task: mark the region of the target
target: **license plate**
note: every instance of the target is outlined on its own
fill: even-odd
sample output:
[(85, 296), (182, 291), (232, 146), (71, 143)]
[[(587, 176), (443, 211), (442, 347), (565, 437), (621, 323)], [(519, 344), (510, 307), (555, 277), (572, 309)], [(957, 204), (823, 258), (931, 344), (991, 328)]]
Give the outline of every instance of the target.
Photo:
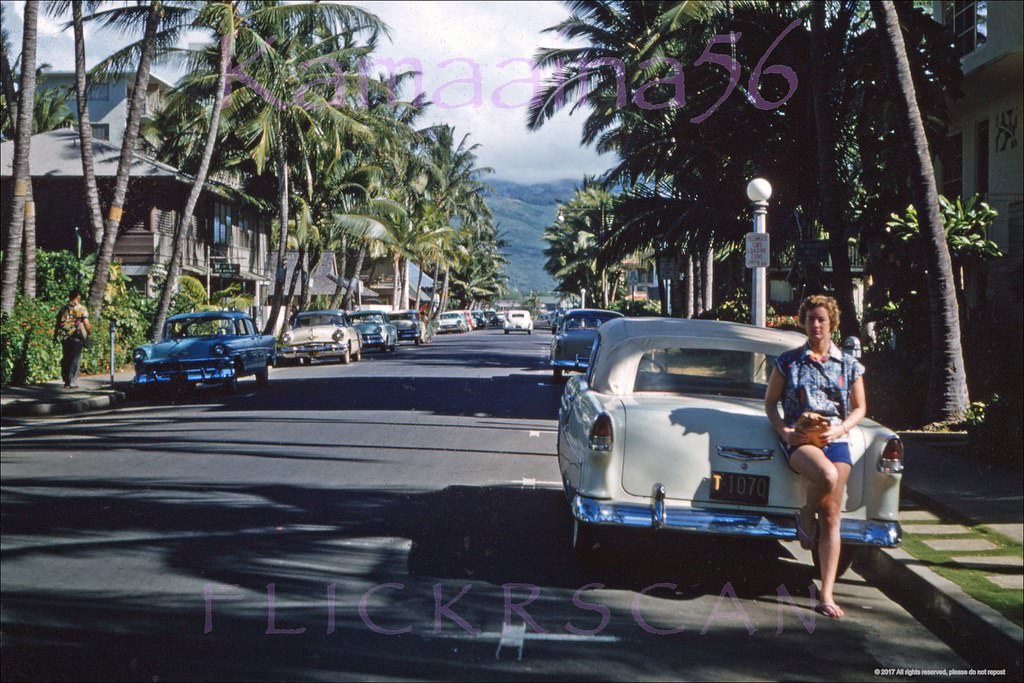
[(710, 499), (755, 505), (767, 505), (768, 499), (770, 476), (753, 475), (731, 472), (711, 472)]

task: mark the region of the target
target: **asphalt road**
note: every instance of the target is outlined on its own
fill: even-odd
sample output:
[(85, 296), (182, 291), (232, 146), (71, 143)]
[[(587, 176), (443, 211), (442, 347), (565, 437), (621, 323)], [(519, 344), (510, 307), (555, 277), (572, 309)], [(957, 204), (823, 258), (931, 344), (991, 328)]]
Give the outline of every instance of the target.
[(895, 603), (851, 572), (837, 590), (849, 616), (838, 623), (814, 616), (809, 590), (814, 569), (796, 544), (757, 545), (686, 538), (610, 538), (612, 548), (599, 565), (581, 565), (568, 548), (569, 521), (554, 454), (559, 386), (545, 366), (550, 335), (540, 330), (529, 336), (480, 331), (436, 338), (428, 347), (403, 346), (393, 354), (367, 354), (362, 362), (274, 369), (266, 389), (244, 380), (236, 396), (206, 389), (179, 397), (132, 401), (116, 411), (79, 418), (44, 420), (4, 431), (2, 458), (2, 589), (0, 653), (3, 680), (703, 680), (889, 680), (913, 677), (912, 671), (968, 669), (964, 662)]

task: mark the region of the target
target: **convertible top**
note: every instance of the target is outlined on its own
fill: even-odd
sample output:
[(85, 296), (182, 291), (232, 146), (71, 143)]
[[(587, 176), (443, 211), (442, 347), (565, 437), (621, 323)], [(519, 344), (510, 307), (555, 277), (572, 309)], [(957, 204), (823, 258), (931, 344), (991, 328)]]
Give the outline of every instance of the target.
[(632, 393), (638, 365), (643, 354), (651, 349), (668, 348), (702, 348), (765, 353), (773, 357), (805, 343), (806, 337), (800, 333), (758, 327), (753, 325), (718, 321), (670, 318), (618, 318), (607, 322), (598, 329), (599, 349), (597, 357), (592, 359), (591, 387), (600, 393), (627, 394)]

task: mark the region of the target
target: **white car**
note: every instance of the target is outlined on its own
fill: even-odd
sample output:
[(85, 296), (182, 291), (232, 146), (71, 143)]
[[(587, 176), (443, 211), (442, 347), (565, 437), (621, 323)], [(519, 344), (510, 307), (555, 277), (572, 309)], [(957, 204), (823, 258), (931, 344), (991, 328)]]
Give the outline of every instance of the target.
[[(805, 502), (806, 482), (788, 467), (777, 437), (764, 413), (763, 399), (776, 355), (805, 343), (804, 335), (727, 322), (660, 318), (618, 318), (599, 327), (587, 375), (569, 378), (560, 403), (557, 454), (565, 491), (573, 518), (572, 547), (583, 556), (593, 552), (601, 525), (765, 539), (795, 539), (794, 510)], [(856, 546), (894, 547), (902, 541), (898, 510), (903, 456), (902, 442), (892, 430), (865, 419), (849, 434), (853, 465), (843, 505), (841, 571), (849, 567)]]
[(506, 319), (503, 326), (505, 335), (513, 331), (523, 331), (528, 334), (532, 334), (533, 328), (533, 321), (529, 311), (523, 310), (509, 310), (506, 315)]

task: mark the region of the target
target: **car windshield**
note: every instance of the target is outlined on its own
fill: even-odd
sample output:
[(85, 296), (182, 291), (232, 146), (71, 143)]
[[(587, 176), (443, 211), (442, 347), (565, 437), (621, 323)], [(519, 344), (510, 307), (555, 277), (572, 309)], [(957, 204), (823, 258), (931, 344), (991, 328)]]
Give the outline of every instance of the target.
[(369, 313), (367, 314), (355, 314), (351, 316), (354, 321), (361, 324), (370, 323), (383, 324), (386, 322), (382, 314)]
[(414, 321), (418, 320), (418, 315), (414, 313), (394, 313), (389, 316), (391, 321)]
[(345, 321), (343, 316), (334, 314), (329, 314), (318, 313), (314, 314), (304, 314), (297, 317), (294, 327), (296, 328), (320, 326), (321, 325), (343, 325)]
[(197, 337), (215, 335), (230, 335), (238, 334), (242, 332), (236, 332), (235, 319), (226, 317), (221, 318), (197, 317), (179, 319), (168, 321), (165, 338), (176, 338)]
[(597, 313), (584, 316), (574, 316), (565, 319), (564, 325), (565, 329), (595, 329), (605, 322), (619, 316), (608, 314), (602, 314)]
[(761, 353), (713, 349), (666, 348), (650, 350), (644, 353), (639, 363), (633, 392), (664, 392), (689, 394), (718, 395), (757, 398), (763, 397), (773, 365), (774, 357)]

